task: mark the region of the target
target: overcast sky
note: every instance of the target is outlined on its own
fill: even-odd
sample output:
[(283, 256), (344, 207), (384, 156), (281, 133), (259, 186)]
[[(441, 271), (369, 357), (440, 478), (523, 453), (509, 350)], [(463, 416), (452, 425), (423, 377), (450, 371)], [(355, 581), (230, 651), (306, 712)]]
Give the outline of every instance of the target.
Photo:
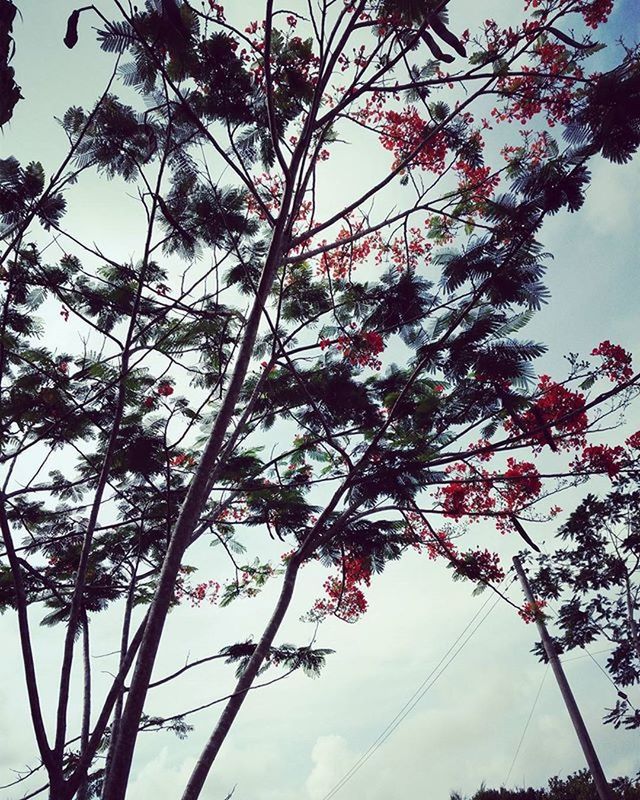
[[(356, 626), (330, 620), (321, 626), (315, 645), (336, 649), (319, 680), (297, 674), (273, 686), (252, 692), (213, 770), (202, 798), (220, 800), (237, 784), (234, 800), (322, 800), (393, 720), (479, 611), (483, 622), (408, 715), (335, 796), (340, 800), (392, 800), (402, 797), (447, 800), (452, 789), (471, 794), (483, 781), (488, 785), (541, 785), (550, 776), (583, 768), (583, 760), (551, 673), (546, 678), (516, 761), (514, 757), (545, 672), (529, 651), (535, 640), (535, 629), (522, 623), (513, 608), (484, 594), (473, 598), (469, 584), (451, 582), (448, 570), (414, 554), (386, 569), (369, 590), (370, 610)], [(585, 207), (578, 215), (561, 215), (547, 224), (542, 239), (555, 259), (548, 278), (554, 297), (526, 334), (551, 346), (540, 370), (563, 371), (562, 356), (571, 351), (587, 353), (604, 338), (620, 343), (640, 357), (640, 338), (636, 312), (640, 304), (637, 255), (640, 249), (637, 219), (640, 160), (620, 168), (598, 161)], [(111, 70), (112, 59), (95, 55), (95, 44), (84, 25), (79, 46), (71, 54), (61, 44), (67, 14), (75, 5), (67, 0), (22, 0), (23, 21), (16, 20), (16, 73), (26, 99), (16, 109), (14, 121), (0, 136), (0, 158), (13, 154), (53, 165), (66, 142), (53, 118), (72, 104), (90, 104)], [(259, 601), (240, 600), (228, 608), (179, 608), (171, 614), (157, 669), (158, 676), (262, 630), (278, 587), (268, 587)], [(169, 734), (142, 734), (129, 799), (178, 798), (192, 765), (215, 720), (215, 709), (194, 718), (197, 730), (184, 742)], [(614, 689), (591, 658), (570, 656), (565, 667), (608, 777), (639, 771), (638, 732), (615, 731), (600, 724), (605, 705), (614, 703)], [(11, 779), (11, 771), (35, 760), (28, 719), (13, 615), (0, 617), (3, 656), (0, 660), (0, 728), (8, 733), (0, 746), (0, 783)], [(139, 245), (134, 200), (123, 200), (119, 187), (96, 181), (82, 196), (70, 197), (73, 224), (88, 231), (100, 219), (100, 236), (124, 257)], [(148, 713), (168, 714), (225, 694), (233, 684), (231, 669), (214, 663), (150, 694)], [(324, 573), (310, 566), (278, 642), (306, 643), (313, 632), (298, 620), (319, 593)], [(53, 689), (59, 654), (57, 632), (38, 628), (39, 671), (46, 688)], [(610, 38), (624, 32), (630, 41), (640, 36), (636, 0), (618, 1)], [(474, 537), (510, 558), (520, 543), (500, 537), (490, 526), (474, 526)], [(106, 614), (95, 622), (106, 652), (113, 649), (117, 623)], [(479, 9), (472, 0), (452, 3), (459, 19)], [(541, 524), (534, 533), (537, 540), (551, 543), (555, 527)], [(115, 663), (107, 657), (95, 660), (96, 680)], [(484, 16), (515, 1), (481, 3)], [(520, 588), (515, 583), (506, 591), (516, 604), (521, 602)], [(21, 793), (7, 790), (2, 797), (19, 798)], [(593, 655), (602, 665), (605, 652)]]

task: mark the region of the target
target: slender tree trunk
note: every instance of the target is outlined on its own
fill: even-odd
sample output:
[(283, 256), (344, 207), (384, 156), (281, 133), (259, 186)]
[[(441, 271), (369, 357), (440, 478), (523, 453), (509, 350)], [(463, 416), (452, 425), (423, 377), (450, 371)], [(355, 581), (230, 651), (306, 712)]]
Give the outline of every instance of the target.
[(167, 615), (173, 596), (176, 579), (184, 552), (208, 498), (208, 487), (233, 416), (248, 369), (258, 331), (263, 309), (280, 263), (286, 216), (282, 215), (274, 236), (255, 300), (250, 313), (239, 354), (226, 396), (210, 435), (199, 465), (184, 502), (166, 554), (155, 596), (150, 608), (149, 616), (122, 718), (119, 735), (105, 783), (104, 800), (124, 800), (140, 721), (154, 664)]
[[(82, 611), (82, 634), (83, 656), (84, 688), (83, 711), (81, 734), (81, 745), (80, 750), (81, 754), (87, 751), (89, 741), (91, 710), (91, 670), (90, 649), (89, 626), (86, 610)], [(88, 770), (77, 792), (77, 800), (87, 800), (88, 796)]]
[(0, 524), (5, 548), (11, 569), (12, 578), (16, 595), (16, 606), (20, 643), (31, 719), (40, 757), (48, 772), (50, 780), (55, 771), (55, 761), (48, 742), (43, 719), (31, 639), (27, 608), (28, 604), (21, 569), (14, 545), (11, 529), (4, 506), (4, 499), (0, 496)]
[[(122, 628), (119, 667), (122, 670), (128, 650), (131, 620), (135, 587), (137, 566), (134, 570), (127, 598)], [(115, 703), (109, 743), (105, 764), (105, 776), (109, 771), (118, 737), (123, 706), (124, 690), (124, 685), (119, 690)], [(103, 786), (102, 797), (104, 797), (104, 784)]]
[(182, 800), (195, 800), (199, 797), (211, 767), (242, 705), (290, 605), (300, 564), (298, 557), (294, 557), (287, 566), (281, 592), (274, 611), (250, 660), (236, 685), (233, 695), (225, 707), (217, 724), (198, 760), (182, 796)]
[(348, 480), (338, 488), (313, 527), (290, 560), (286, 570), (282, 588), (272, 615), (256, 648), (238, 682), (235, 689), (196, 764), (183, 794), (182, 800), (195, 800), (199, 797), (211, 767), (260, 669), (286, 614), (293, 596), (295, 584), (300, 567), (316, 548), (330, 539), (341, 531), (357, 507), (352, 505), (345, 509), (328, 529), (321, 533), (326, 521), (334, 511), (343, 497), (348, 484)]

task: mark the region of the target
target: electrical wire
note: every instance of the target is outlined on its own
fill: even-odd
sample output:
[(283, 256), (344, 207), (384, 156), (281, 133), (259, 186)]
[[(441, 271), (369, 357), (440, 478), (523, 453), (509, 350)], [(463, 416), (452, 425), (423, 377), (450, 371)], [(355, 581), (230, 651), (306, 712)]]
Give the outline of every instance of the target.
[(563, 657), (559, 659), (563, 664), (571, 662), (576, 660), (580, 660), (588, 657), (591, 658), (595, 655), (612, 652), (611, 651), (614, 647), (613, 645), (596, 651), (591, 653), (587, 651), (583, 654), (570, 657)]
[(584, 647), (586, 654), (604, 675), (614, 688), (618, 696), (624, 699), (627, 704), (633, 711), (638, 711), (626, 693), (620, 689), (610, 674), (594, 657), (595, 656)]
[[(409, 699), (376, 739), (329, 791), (321, 800), (329, 800), (335, 796), (392, 734), (455, 659), (496, 606), (501, 598), (497, 597), (487, 611), (456, 650), (456, 648), (475, 621), (482, 613), (492, 598), (489, 597), (473, 616), (436, 665), (425, 678)], [(515, 576), (508, 587), (515, 581)]]
[[(599, 654), (606, 652), (610, 652), (616, 645), (611, 646), (597, 651), (593, 654), (585, 647), (583, 647), (584, 653), (583, 655), (560, 659), (562, 663), (589, 657), (598, 668), (604, 675), (614, 688), (618, 696), (622, 697), (633, 711), (638, 711), (625, 692), (621, 691), (619, 687), (610, 674), (593, 656)], [(604, 629), (591, 615), (587, 610), (588, 619), (604, 634)], [(548, 609), (552, 610), (556, 618), (559, 616), (557, 610), (550, 605)], [(546, 556), (553, 557), (543, 546), (542, 550)]]
[(522, 745), (529, 726), (538, 703), (547, 674), (548, 674), (549, 665), (548, 662), (544, 672), (537, 692), (523, 731), (519, 741), (504, 784), (505, 786), (507, 785), (511, 774), (514, 767)]
[[(618, 695), (623, 698), (628, 705), (633, 711), (637, 710), (626, 693), (621, 690), (609, 672), (594, 657), (594, 655), (606, 652), (610, 652), (614, 646), (599, 650), (592, 654), (584, 645), (582, 648), (585, 654), (565, 659), (561, 659), (562, 663), (588, 657), (595, 664), (615, 690)], [(589, 615), (589, 619), (600, 631), (604, 633), (603, 628)], [(557, 618), (559, 613), (553, 606), (549, 606)]]

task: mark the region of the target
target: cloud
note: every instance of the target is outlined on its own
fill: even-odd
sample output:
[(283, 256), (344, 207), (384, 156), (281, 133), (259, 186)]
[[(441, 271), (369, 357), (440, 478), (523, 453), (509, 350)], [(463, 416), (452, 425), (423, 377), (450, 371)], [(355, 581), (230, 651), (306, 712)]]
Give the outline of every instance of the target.
[(165, 798), (180, 797), (196, 759), (177, 760), (175, 754), (175, 747), (173, 756), (168, 746), (163, 746), (154, 759), (146, 762), (137, 773), (130, 787), (128, 794), (132, 800), (147, 800), (152, 797)]
[(326, 735), (318, 738), (313, 748), (311, 755), (313, 766), (305, 785), (310, 800), (321, 800), (350, 769), (358, 757), (351, 749), (344, 738), (338, 735)]

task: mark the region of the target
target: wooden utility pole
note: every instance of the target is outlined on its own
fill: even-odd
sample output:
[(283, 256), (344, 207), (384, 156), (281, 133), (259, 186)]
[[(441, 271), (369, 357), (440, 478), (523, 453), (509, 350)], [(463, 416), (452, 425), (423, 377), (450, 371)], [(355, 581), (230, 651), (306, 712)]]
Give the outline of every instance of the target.
[[(584, 754), (588, 767), (593, 777), (596, 789), (600, 800), (613, 800), (613, 796), (570, 687), (551, 638), (548, 634), (544, 620), (541, 614), (535, 614), (535, 621), (545, 650)], [(519, 558), (516, 555), (513, 559), (514, 568), (521, 582), (526, 598), (534, 610), (536, 602)]]

